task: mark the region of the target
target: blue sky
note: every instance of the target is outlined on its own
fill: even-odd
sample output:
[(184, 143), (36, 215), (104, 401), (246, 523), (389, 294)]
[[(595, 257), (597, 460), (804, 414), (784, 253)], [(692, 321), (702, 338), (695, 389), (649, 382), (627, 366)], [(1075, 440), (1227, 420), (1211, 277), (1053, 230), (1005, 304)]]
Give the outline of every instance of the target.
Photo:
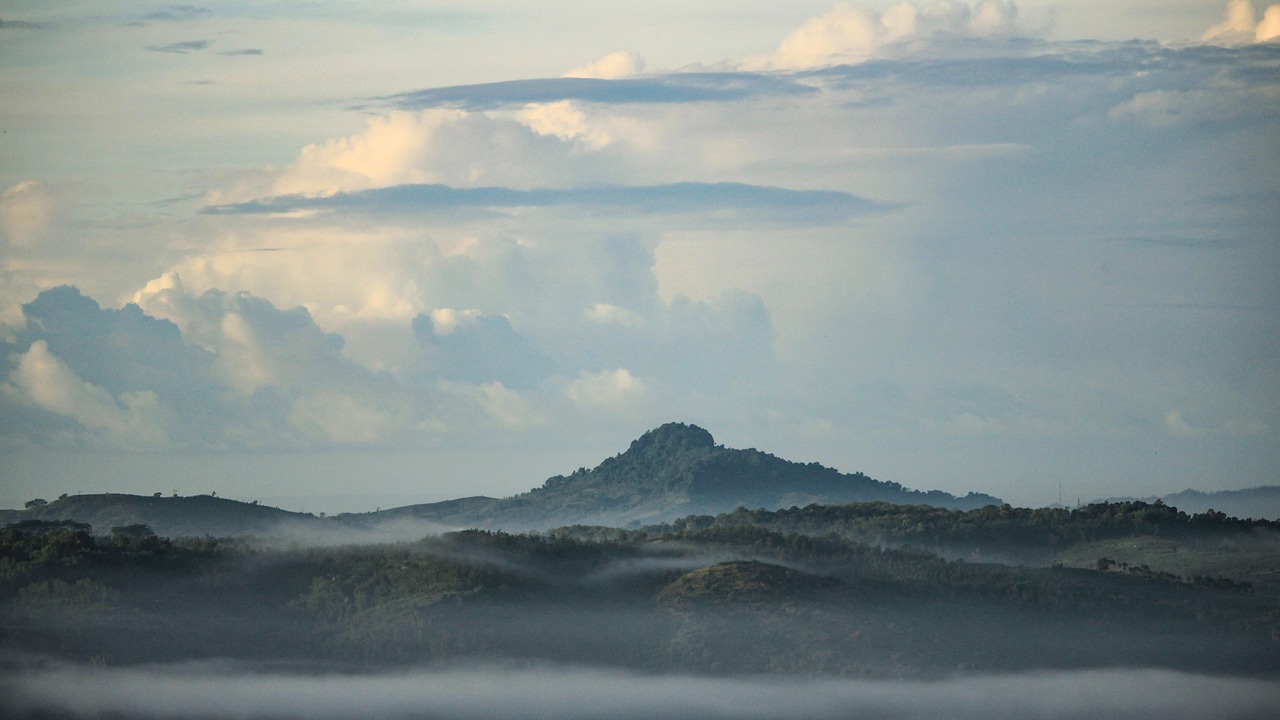
[(508, 495), (625, 449), (629, 440), (665, 421), (697, 422), (730, 447), (754, 447), (924, 489), (988, 492), (1028, 506), (1066, 500), (1273, 485), (1280, 462), (1280, 246), (1280, 5), (1209, 2), (748, 3), (712, 1), (605, 7), (595, 3), (228, 3), (208, 6), (131, 3), (0, 3), (0, 453), (0, 506), (72, 492), (208, 492), (327, 512), (479, 494)]

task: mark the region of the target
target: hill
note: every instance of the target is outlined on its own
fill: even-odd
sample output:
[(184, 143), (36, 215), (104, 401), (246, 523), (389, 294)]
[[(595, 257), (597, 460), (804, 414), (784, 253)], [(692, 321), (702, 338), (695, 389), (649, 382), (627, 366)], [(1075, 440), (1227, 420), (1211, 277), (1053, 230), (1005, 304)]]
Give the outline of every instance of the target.
[(1275, 520), (1280, 520), (1280, 486), (1264, 486), (1247, 489), (1206, 493), (1191, 489), (1165, 496), (1161, 499), (1167, 504), (1174, 506), (1188, 513), (1202, 513), (1215, 510), (1233, 517)]
[(389, 519), (412, 519), (463, 527), (518, 529), (541, 529), (574, 524), (589, 524), (622, 526), (665, 521), (692, 514), (713, 514), (743, 507), (773, 509), (797, 506), (874, 502), (970, 509), (1001, 503), (998, 498), (974, 492), (960, 498), (944, 492), (909, 490), (894, 482), (877, 481), (861, 473), (846, 474), (820, 464), (792, 462), (755, 449), (733, 449), (716, 444), (710, 432), (694, 425), (670, 422), (640, 436), (624, 452), (604, 460), (596, 468), (552, 477), (537, 489), (506, 499), (477, 497), (391, 509), (377, 513), (338, 516), (348, 523), (367, 524)]
[(877, 502), (965, 510), (1001, 504), (998, 498), (973, 492), (960, 498), (944, 492), (909, 490), (896, 483), (877, 481), (861, 473), (848, 474), (814, 463), (797, 463), (754, 449), (732, 449), (716, 444), (710, 432), (693, 425), (670, 423), (642, 434), (626, 451), (602, 461), (596, 468), (548, 478), (542, 486), (508, 499), (477, 496), (358, 514), (344, 514), (326, 518), (205, 495), (190, 497), (141, 496), (111, 493), (68, 496), (24, 510), (0, 510), (0, 527), (25, 520), (70, 521), (91, 524), (94, 534), (105, 535), (114, 527), (145, 523), (161, 536), (286, 536), (318, 542), (382, 541), (418, 537), (431, 532), (461, 528), (528, 530), (583, 524), (623, 526), (665, 522), (689, 515), (722, 513), (740, 507), (772, 509), (858, 502)]
[(94, 534), (108, 535), (112, 528), (137, 524), (146, 525), (161, 536), (232, 536), (251, 535), (266, 536), (306, 530), (318, 530), (323, 521), (314, 516), (251, 503), (247, 503), (205, 495), (184, 497), (142, 496), (112, 493), (65, 496), (46, 504), (33, 506), (23, 510), (0, 510), (0, 527), (28, 520), (47, 521), (69, 520), (90, 525)]
[(1261, 486), (1248, 489), (1207, 492), (1191, 489), (1158, 497), (1153, 496), (1141, 498), (1131, 497), (1111, 497), (1094, 503), (1109, 503), (1139, 501), (1150, 503), (1159, 501), (1190, 514), (1218, 511), (1230, 516), (1245, 519), (1280, 520), (1280, 486)]

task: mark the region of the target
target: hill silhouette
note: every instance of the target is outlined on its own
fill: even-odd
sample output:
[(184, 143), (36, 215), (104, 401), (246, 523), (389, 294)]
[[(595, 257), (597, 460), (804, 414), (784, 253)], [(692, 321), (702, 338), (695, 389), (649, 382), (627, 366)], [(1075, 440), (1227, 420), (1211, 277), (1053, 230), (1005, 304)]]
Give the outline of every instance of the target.
[(664, 522), (691, 515), (714, 515), (741, 507), (766, 509), (873, 502), (967, 510), (1002, 503), (998, 498), (973, 492), (960, 498), (941, 491), (918, 491), (856, 473), (848, 474), (814, 463), (797, 463), (754, 449), (731, 449), (718, 444), (706, 429), (683, 423), (669, 423), (642, 434), (623, 452), (605, 460), (596, 467), (550, 478), (539, 487), (507, 499), (478, 496), (326, 518), (205, 495), (189, 497), (140, 496), (114, 493), (68, 496), (24, 510), (0, 510), (0, 526), (30, 520), (90, 523), (95, 534), (108, 534), (112, 527), (143, 524), (162, 536), (288, 536), (339, 541), (349, 532), (364, 536), (352, 540), (419, 536), (434, 531), (462, 528), (526, 530), (585, 524), (621, 527)]
[(446, 525), (485, 528), (532, 529), (581, 524), (624, 526), (665, 521), (693, 514), (715, 514), (741, 507), (773, 509), (814, 504), (840, 504), (871, 501), (962, 509), (972, 509), (1002, 502), (998, 498), (974, 492), (960, 498), (941, 491), (909, 490), (896, 483), (877, 481), (861, 473), (846, 474), (817, 463), (792, 462), (755, 449), (732, 449), (716, 444), (710, 432), (693, 424), (669, 423), (642, 434), (624, 452), (604, 460), (596, 468), (548, 478), (542, 486), (508, 499), (475, 497), (397, 508), (369, 514), (339, 516), (350, 522), (365, 523), (380, 519), (418, 519)]
[(161, 536), (211, 536), (276, 535), (284, 532), (318, 528), (323, 521), (314, 516), (262, 505), (219, 498), (210, 495), (188, 496), (145, 496), (111, 493), (65, 496), (44, 505), (30, 507), (25, 510), (0, 510), (0, 526), (31, 520), (55, 522), (69, 520), (90, 525), (94, 534), (108, 535), (112, 528), (133, 525), (146, 525)]

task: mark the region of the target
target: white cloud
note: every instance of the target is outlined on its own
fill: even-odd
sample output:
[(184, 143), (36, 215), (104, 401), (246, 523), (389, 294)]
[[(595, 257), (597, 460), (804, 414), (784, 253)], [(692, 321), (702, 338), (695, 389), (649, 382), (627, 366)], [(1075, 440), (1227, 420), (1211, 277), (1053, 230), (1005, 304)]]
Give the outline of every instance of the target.
[(449, 308), (439, 308), (430, 311), (430, 317), (434, 333), (441, 336), (451, 335), (459, 326), (474, 323), (475, 319), (481, 315), (481, 311), (474, 309), (457, 310)]
[(647, 410), (648, 393), (644, 382), (623, 368), (595, 373), (583, 371), (564, 388), (564, 395), (580, 410), (588, 412), (602, 412), (618, 417), (638, 417), (642, 410)]
[(1136, 94), (1130, 99), (1111, 108), (1106, 116), (1113, 121), (1132, 121), (1154, 128), (1169, 128), (1183, 123), (1223, 117), (1231, 111), (1229, 106), (1225, 107), (1215, 102), (1216, 98), (1211, 94), (1201, 91), (1153, 90)]
[(461, 390), (475, 399), (486, 414), (504, 428), (517, 431), (523, 431), (546, 425), (548, 421), (546, 417), (535, 409), (527, 399), (517, 392), (510, 389), (498, 381), (474, 386), (453, 385), (454, 390)]
[(610, 53), (590, 63), (573, 69), (566, 73), (561, 77), (574, 78), (615, 79), (638, 74), (644, 71), (644, 59), (640, 54), (633, 51), (618, 50)]
[(116, 399), (107, 391), (81, 379), (60, 359), (50, 352), (47, 342), (39, 339), (17, 358), (17, 365), (8, 378), (12, 384), (4, 387), (5, 393), (45, 410), (71, 419), (90, 431), (95, 439), (109, 446), (140, 447), (166, 444), (165, 415), (154, 393), (149, 391), (124, 392)]
[(846, 63), (859, 63), (879, 56), (891, 48), (899, 48), (909, 41), (924, 40), (947, 35), (981, 37), (1016, 33), (1017, 10), (1013, 3), (1000, 0), (982, 0), (973, 7), (953, 0), (945, 0), (922, 7), (912, 2), (897, 2), (878, 14), (874, 10), (842, 3), (826, 13), (811, 19), (784, 39), (772, 55), (748, 62), (746, 66), (757, 68), (811, 68)]
[(1258, 20), (1256, 10), (1252, 0), (1228, 0), (1224, 9), (1224, 16), (1222, 21), (1206, 30), (1201, 37), (1203, 42), (1226, 44), (1245, 44), (1255, 42), (1266, 42), (1280, 37), (1280, 4), (1274, 4), (1266, 8), (1260, 21)]
[(627, 327), (636, 327), (644, 325), (646, 321), (643, 316), (629, 309), (606, 303), (597, 303), (584, 312), (584, 316), (590, 321), (603, 324), (615, 324)]
[(1194, 437), (1201, 433), (1194, 428), (1184, 419), (1179, 411), (1175, 410), (1169, 410), (1164, 417), (1164, 424), (1168, 432), (1173, 435), (1179, 437)]
[(324, 195), (405, 184), (443, 184), (461, 187), (500, 186), (527, 188), (560, 185), (585, 167), (570, 160), (580, 146), (572, 140), (581, 132), (588, 146), (601, 138), (577, 127), (573, 110), (552, 108), (534, 112), (528, 123), (475, 112), (447, 109), (429, 109), (418, 112), (396, 111), (369, 118), (363, 133), (304, 146), (295, 162), (281, 171), (249, 173), (230, 188), (210, 193), (205, 202), (212, 204), (239, 202), (275, 195)]
[(55, 197), (50, 187), (41, 181), (25, 180), (6, 189), (0, 196), (0, 229), (8, 243), (13, 246), (26, 246), (36, 242), (50, 224), (55, 211)]
[(529, 104), (517, 115), (518, 119), (540, 135), (556, 137), (566, 141), (577, 141), (590, 150), (597, 150), (611, 144), (613, 140), (607, 127), (590, 119), (575, 103), (567, 100), (551, 103)]
[(361, 444), (373, 444), (390, 439), (402, 424), (402, 419), (395, 417), (366, 398), (359, 398), (343, 393), (323, 388), (296, 399), (289, 413), (289, 423), (317, 439), (342, 445)]
[(1280, 38), (1280, 3), (1267, 7), (1262, 18), (1255, 30), (1255, 40), (1259, 42), (1269, 42)]

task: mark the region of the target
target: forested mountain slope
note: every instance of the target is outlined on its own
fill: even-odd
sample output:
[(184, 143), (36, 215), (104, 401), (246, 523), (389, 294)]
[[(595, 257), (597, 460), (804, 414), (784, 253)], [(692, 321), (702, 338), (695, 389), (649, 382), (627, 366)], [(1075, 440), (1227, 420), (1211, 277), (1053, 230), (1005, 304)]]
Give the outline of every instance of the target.
[(894, 482), (877, 481), (861, 473), (847, 474), (818, 464), (792, 462), (755, 449), (732, 449), (716, 444), (711, 434), (698, 426), (670, 422), (641, 436), (624, 452), (603, 461), (595, 468), (549, 478), (542, 486), (512, 498), (496, 499), (479, 497), (399, 508), (365, 516), (343, 516), (356, 523), (391, 518), (413, 518), (462, 527), (517, 529), (545, 528), (571, 524), (631, 525), (669, 520), (685, 515), (724, 512), (739, 507), (773, 509), (814, 504), (839, 504), (871, 501), (965, 509), (1001, 504), (998, 498), (973, 492), (960, 498), (944, 492), (909, 490)]

